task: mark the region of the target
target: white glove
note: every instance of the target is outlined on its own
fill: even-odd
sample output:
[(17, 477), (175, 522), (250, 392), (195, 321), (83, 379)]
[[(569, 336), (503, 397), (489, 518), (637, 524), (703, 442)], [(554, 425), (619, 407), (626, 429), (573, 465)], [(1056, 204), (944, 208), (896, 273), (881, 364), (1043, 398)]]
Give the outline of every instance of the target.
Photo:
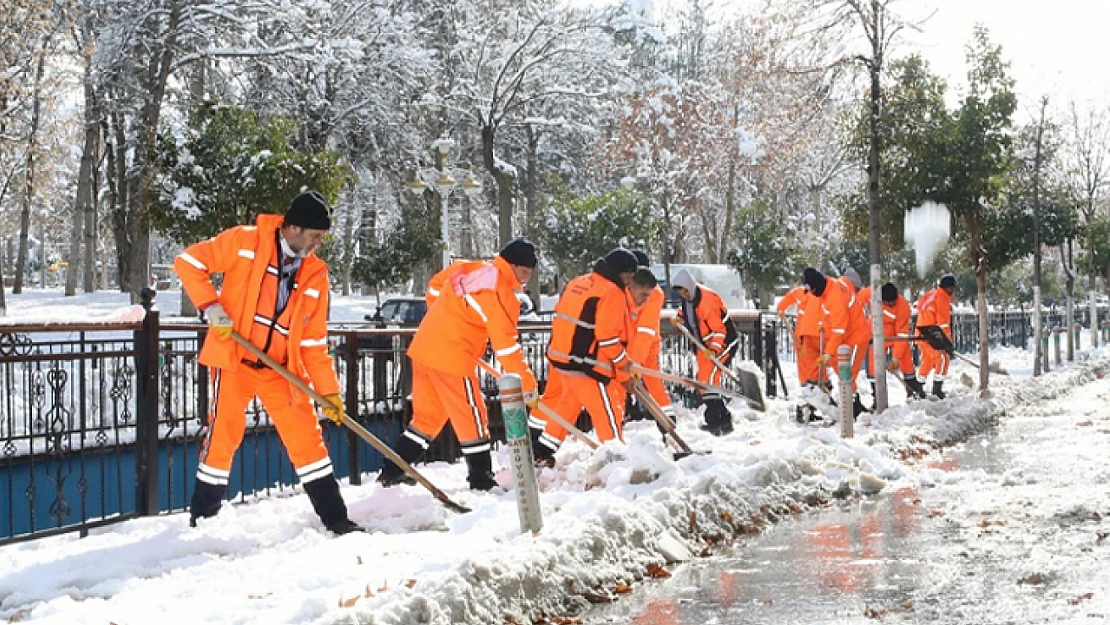
[(225, 339), (229, 338), (233, 328), (233, 324), (232, 320), (223, 307), (218, 302), (205, 309), (205, 313), (210, 327), (220, 338)]

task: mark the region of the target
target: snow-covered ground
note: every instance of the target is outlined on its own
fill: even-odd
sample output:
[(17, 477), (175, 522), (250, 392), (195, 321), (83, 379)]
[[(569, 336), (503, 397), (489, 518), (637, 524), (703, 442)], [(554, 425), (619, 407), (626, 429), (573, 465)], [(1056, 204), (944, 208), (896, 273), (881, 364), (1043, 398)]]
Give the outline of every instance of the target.
[[(802, 427), (792, 422), (793, 403), (772, 399), (767, 414), (735, 409), (736, 432), (719, 439), (698, 431), (696, 415), (680, 413), (679, 432), (694, 449), (712, 452), (672, 461), (652, 424), (632, 423), (626, 432), (627, 445), (612, 443), (594, 452), (568, 438), (555, 468), (539, 471), (544, 528), (538, 535), (520, 534), (514, 492), (474, 493), (465, 488), (465, 466), (439, 463), (420, 468), (426, 476), (473, 512), (452, 514), (420, 487), (379, 488), (369, 478), (363, 486), (343, 488), (353, 519), (370, 531), (336, 538), (323, 531), (303, 493), (226, 507), (215, 519), (191, 530), (184, 513), (138, 520), (98, 529), (85, 538), (69, 535), (0, 548), (0, 619), (30, 623), (130, 625), (155, 622), (450, 624), (530, 623), (539, 616), (556, 617), (576, 612), (594, 594), (608, 594), (620, 585), (634, 586), (662, 566), (712, 551), (714, 544), (824, 504), (833, 491), (849, 489), (860, 495), (909, 483), (948, 487), (920, 465), (903, 461), (985, 429), (1020, 403), (1050, 400), (1110, 370), (1110, 350), (1089, 350), (1074, 365), (1041, 378), (992, 376), (993, 400), (979, 400), (977, 391), (949, 381), (949, 399), (896, 406), (877, 417), (860, 417), (853, 440), (840, 440), (837, 428)], [(1010, 349), (991, 352), (1008, 370), (1028, 369), (1029, 353)], [(360, 316), (369, 298), (337, 298), (334, 317)], [(89, 318), (110, 311), (110, 298), (100, 294), (95, 302), (73, 304)], [(964, 363), (956, 363), (952, 378), (976, 374)], [(23, 303), (9, 297), (9, 311), (18, 316)], [(163, 311), (175, 310), (170, 297), (160, 299)], [(494, 463), (509, 466), (502, 449)], [(40, 301), (25, 308), (63, 305)]]

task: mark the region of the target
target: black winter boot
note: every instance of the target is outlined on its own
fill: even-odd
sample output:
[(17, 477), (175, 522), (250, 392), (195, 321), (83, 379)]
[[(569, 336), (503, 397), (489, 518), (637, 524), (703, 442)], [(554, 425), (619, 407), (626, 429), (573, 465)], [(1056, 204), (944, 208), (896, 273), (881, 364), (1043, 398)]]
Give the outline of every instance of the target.
[(904, 380), (911, 390), (911, 397), (919, 399), (924, 399), (926, 396), (926, 392), (920, 380), (915, 375), (907, 375)]
[[(411, 465), (419, 461), (424, 455), (426, 447), (417, 442), (414, 437), (423, 440), (422, 436), (410, 430), (401, 434), (394, 446), (396, 453), (407, 463)], [(417, 482), (393, 462), (387, 458), (383, 463), (377, 482), (387, 488), (399, 484), (413, 485)]]
[(705, 425), (700, 428), (709, 432), (715, 436), (721, 436), (730, 433), (734, 430), (732, 422), (732, 416), (720, 397), (706, 399), (704, 402), (706, 407), (705, 414)]
[(491, 453), (487, 450), (480, 452), (468, 454), (464, 452), (464, 456), (468, 467), (468, 476), (467, 480), (470, 488), (473, 490), (488, 491), (500, 486), (495, 480), (492, 470)]
[(855, 393), (853, 401), (853, 418), (856, 419), (859, 415), (870, 411), (863, 405), (858, 393)]
[(226, 489), (226, 485), (215, 485), (196, 479), (190, 506), (190, 527), (197, 527), (197, 518), (210, 518), (216, 515), (221, 508)]
[(356, 531), (365, 531), (362, 527), (349, 520), (346, 506), (342, 498), (337, 481), (333, 475), (329, 475), (301, 484), (308, 495), (315, 511), (327, 529), (333, 533), (341, 535)]
[(938, 381), (934, 380), (932, 390), (932, 394), (939, 399), (945, 399), (945, 394), (942, 389), (943, 381)]
[(534, 466), (550, 468), (555, 466), (555, 451), (540, 440), (544, 431), (530, 426), (529, 430)]

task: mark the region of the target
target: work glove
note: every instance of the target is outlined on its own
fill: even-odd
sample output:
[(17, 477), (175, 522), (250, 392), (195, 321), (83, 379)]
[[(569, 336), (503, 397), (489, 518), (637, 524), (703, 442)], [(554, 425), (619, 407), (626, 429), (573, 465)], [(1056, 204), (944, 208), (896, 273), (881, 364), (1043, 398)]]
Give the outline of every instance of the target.
[(683, 321), (681, 317), (675, 314), (670, 320), (672, 325), (677, 328), (683, 325)]
[(529, 410), (534, 410), (538, 404), (539, 400), (539, 395), (537, 391), (534, 390), (523, 393), (523, 399), (526, 406)]
[(320, 405), (324, 415), (337, 424), (342, 424), (345, 414), (343, 399), (338, 393), (324, 396), (327, 404)]
[(786, 311), (784, 310), (778, 310), (777, 315), (780, 318), (785, 318), (786, 314)]
[(228, 339), (233, 329), (233, 324), (232, 320), (220, 303), (217, 302), (206, 309), (205, 312), (210, 329), (216, 333), (219, 338), (224, 339)]
[(702, 356), (708, 360), (710, 360), (716, 356), (716, 352), (711, 349), (707, 347), (703, 347), (698, 349), (698, 351)]
[(827, 367), (831, 359), (830, 355), (824, 353), (819, 355), (816, 362), (819, 367)]
[(897, 372), (899, 365), (897, 358), (891, 358), (887, 363), (887, 370), (891, 372)]

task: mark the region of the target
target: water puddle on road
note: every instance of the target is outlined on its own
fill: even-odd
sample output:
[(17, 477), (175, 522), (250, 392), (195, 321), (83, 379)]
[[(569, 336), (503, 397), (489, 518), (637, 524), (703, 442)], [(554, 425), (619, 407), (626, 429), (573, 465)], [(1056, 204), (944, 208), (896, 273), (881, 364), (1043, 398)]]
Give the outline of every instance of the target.
[[(943, 490), (926, 489), (924, 496), (915, 488), (902, 487), (872, 498), (839, 504), (825, 511), (784, 522), (720, 555), (677, 567), (669, 580), (647, 583), (616, 603), (597, 606), (581, 617), (584, 624), (625, 623), (634, 625), (799, 624), (896, 623), (961, 623), (968, 614), (953, 612), (952, 593), (967, 593), (962, 597), (980, 606), (990, 604), (990, 583), (986, 577), (937, 586), (938, 567), (947, 578), (963, 576), (947, 563), (967, 558), (957, 522), (936, 511)], [(993, 436), (977, 437), (926, 464), (940, 473), (974, 468), (991, 474), (1007, 466), (1009, 453), (992, 442)]]

